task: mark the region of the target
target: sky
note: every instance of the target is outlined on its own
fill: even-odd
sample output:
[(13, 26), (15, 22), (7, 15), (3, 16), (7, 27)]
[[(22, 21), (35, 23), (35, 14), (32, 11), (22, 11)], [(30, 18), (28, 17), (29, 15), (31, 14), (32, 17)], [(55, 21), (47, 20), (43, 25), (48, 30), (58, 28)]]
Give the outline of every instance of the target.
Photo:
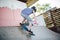
[(44, 4), (48, 3), (48, 5), (49, 3), (52, 8), (55, 7), (56, 7), (60, 8), (60, 0), (39, 0), (39, 1), (32, 5), (33, 6), (38, 3), (41, 5)]

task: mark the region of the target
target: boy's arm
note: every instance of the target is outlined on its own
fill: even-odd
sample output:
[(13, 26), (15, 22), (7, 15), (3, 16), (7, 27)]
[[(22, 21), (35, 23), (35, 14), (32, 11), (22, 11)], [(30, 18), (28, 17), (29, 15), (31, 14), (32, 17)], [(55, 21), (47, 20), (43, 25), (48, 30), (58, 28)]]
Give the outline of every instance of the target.
[(37, 24), (38, 25), (36, 18), (35, 20), (36, 16), (34, 12), (33, 14), (34, 18), (34, 24)]
[(35, 19), (36, 17), (35, 12), (33, 10), (33, 15)]

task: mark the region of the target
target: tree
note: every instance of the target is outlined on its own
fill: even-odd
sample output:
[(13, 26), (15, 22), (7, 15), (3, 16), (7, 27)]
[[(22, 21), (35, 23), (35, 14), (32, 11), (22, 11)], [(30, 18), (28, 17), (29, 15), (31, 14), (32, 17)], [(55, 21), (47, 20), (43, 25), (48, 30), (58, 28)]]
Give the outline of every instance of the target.
[(41, 11), (44, 12), (50, 9), (51, 8), (49, 4), (39, 5), (41, 4), (36, 4), (37, 12), (40, 12), (41, 14)]

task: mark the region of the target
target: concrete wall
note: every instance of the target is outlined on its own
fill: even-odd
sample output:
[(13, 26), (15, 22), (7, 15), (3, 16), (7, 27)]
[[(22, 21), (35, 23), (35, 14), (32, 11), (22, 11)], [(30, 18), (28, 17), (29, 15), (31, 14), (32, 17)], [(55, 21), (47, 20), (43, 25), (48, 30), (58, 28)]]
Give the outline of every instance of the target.
[(22, 22), (23, 19), (21, 15), (20, 16), (21, 10), (20, 9), (12, 10), (8, 8), (4, 7), (6, 8), (0, 8), (0, 26), (18, 26), (20, 22)]
[[(0, 27), (5, 26), (19, 26), (19, 23), (22, 22), (23, 18), (20, 14), (21, 14), (21, 12), (25, 7), (26, 9), (26, 4), (18, 1), (10, 1), (4, 0), (6, 1), (2, 0), (0, 2)], [(23, 5), (23, 6), (22, 7), (22, 5)]]

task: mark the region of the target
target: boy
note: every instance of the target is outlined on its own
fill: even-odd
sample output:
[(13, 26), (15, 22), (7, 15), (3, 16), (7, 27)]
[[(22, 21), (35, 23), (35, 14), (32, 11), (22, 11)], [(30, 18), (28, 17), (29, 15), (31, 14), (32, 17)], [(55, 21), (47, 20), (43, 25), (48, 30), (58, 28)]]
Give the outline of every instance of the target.
[(31, 27), (33, 23), (32, 19), (28, 16), (31, 14), (33, 14), (35, 18), (35, 14), (34, 14), (36, 11), (36, 7), (34, 6), (31, 8), (24, 8), (26, 9), (22, 10), (21, 15), (24, 19), (22, 22), (22, 23), (26, 20), (28, 20), (29, 24), (29, 27)]

